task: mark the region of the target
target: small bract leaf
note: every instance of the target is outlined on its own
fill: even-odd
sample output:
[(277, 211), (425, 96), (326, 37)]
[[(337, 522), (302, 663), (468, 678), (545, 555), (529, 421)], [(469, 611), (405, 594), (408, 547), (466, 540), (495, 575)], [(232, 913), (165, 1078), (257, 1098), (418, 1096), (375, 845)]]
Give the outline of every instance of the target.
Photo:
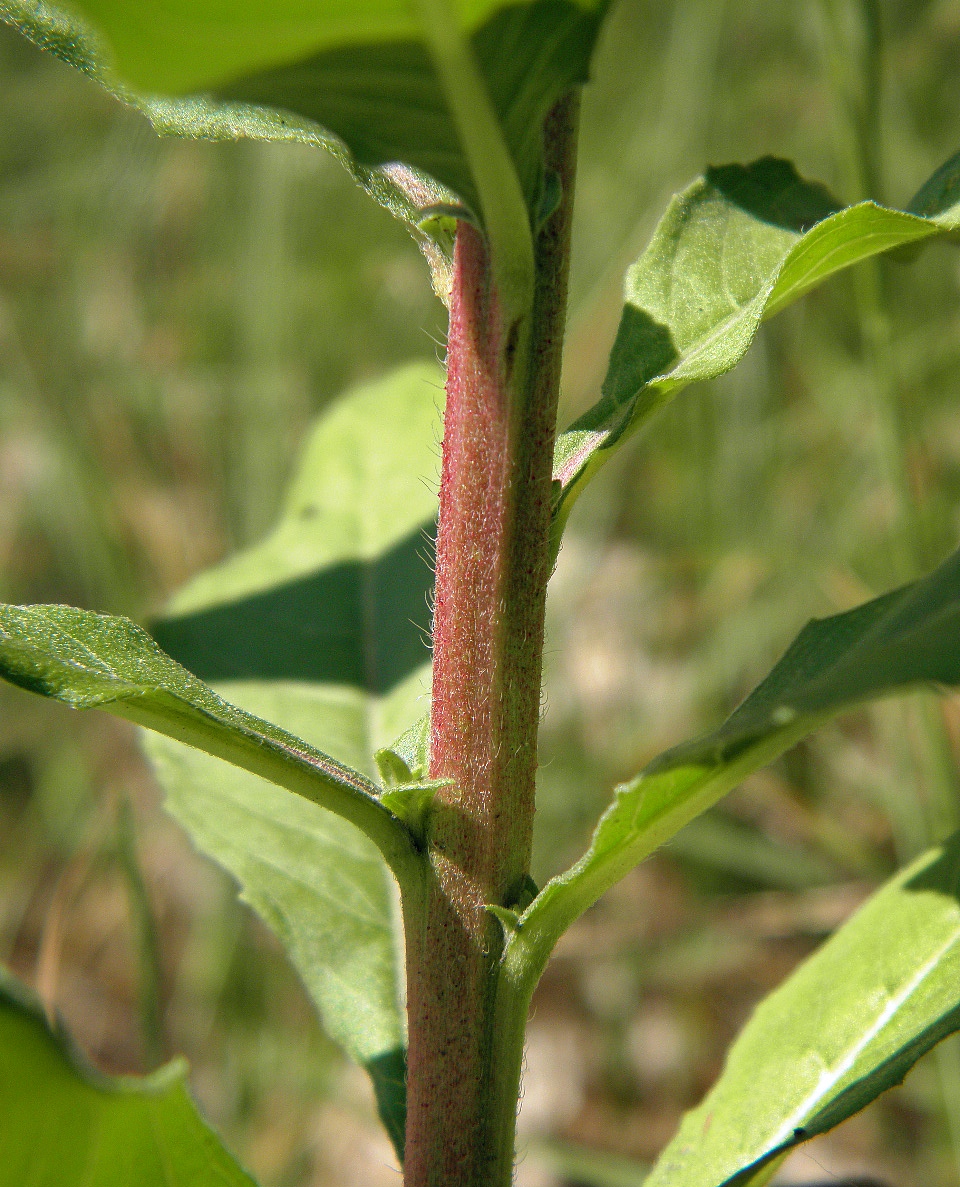
[(801, 179), (789, 162), (767, 157), (749, 164), (712, 168), (672, 201), (646, 250), (626, 276), (624, 310), (599, 402), (558, 437), (555, 452), (555, 548), (575, 498), (613, 452), (688, 384), (717, 377), (735, 366), (747, 351), (762, 321), (840, 270), (879, 253), (960, 231), (960, 205), (956, 201), (957, 158), (935, 173), (905, 213), (867, 201), (843, 210), (822, 186)]
[(52, 1030), (38, 1002), (0, 968), (0, 1183), (0, 1187), (71, 1187), (80, 1184), (91, 1187), (201, 1187), (255, 1187), (254, 1180), (244, 1172), (199, 1115), (186, 1087), (186, 1065), (180, 1059), (147, 1077), (108, 1077), (86, 1066), (62, 1032)]
[(384, 784), (388, 786), (414, 783), (427, 778), (429, 766), (430, 748), (430, 715), (425, 714), (389, 746), (377, 751), (375, 757)]
[(960, 1028), (960, 835), (932, 850), (894, 878), (759, 1007), (729, 1053), (723, 1074), (700, 1106), (689, 1114), (645, 1183), (649, 1187), (715, 1187), (752, 1180), (752, 1173), (785, 1150), (834, 1127), (904, 1077), (916, 1061), (941, 1039)]
[(765, 765), (835, 715), (852, 706), (920, 684), (959, 685), (960, 676), (960, 555), (958, 551), (928, 576), (845, 613), (808, 623), (769, 675), (717, 731), (658, 756), (637, 778), (618, 787), (613, 803), (600, 820), (587, 853), (573, 868), (549, 882), (521, 920), (521, 939), (540, 965), (566, 927), (624, 874), (758, 768)]

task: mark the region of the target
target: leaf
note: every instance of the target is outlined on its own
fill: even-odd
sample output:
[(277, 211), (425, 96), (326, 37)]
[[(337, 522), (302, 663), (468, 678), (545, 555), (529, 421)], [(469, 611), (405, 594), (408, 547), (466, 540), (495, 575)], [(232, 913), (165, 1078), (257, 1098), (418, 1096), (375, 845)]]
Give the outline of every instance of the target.
[(537, 975), (553, 945), (569, 924), (622, 876), (760, 766), (765, 765), (835, 715), (859, 703), (921, 684), (960, 685), (960, 555), (957, 551), (930, 575), (842, 614), (809, 622), (767, 677), (717, 731), (660, 755), (635, 779), (620, 786), (595, 831), (588, 851), (575, 866), (549, 883), (522, 918), (516, 942), (529, 954), (531, 975)]
[[(370, 1073), (383, 1121), (401, 1159), (405, 1112), (405, 1037), (401, 923), (393, 881), (377, 849), (355, 827), (270, 783), (164, 738), (152, 734), (144, 739), (146, 751), (166, 795), (166, 808), (187, 831), (197, 848), (230, 872), (239, 884), (241, 896), (278, 937), (316, 1006), (328, 1034)], [(232, 690), (239, 701), (294, 725), (307, 735), (327, 742), (337, 734), (329, 719), (343, 710), (316, 688), (273, 691), (266, 685), (235, 685)], [(354, 757), (363, 758), (362, 743)]]
[(102, 708), (258, 774), (312, 802), (319, 802), (364, 829), (384, 850), (389, 859), (401, 864), (409, 840), (398, 820), (380, 803), (376, 784), (289, 733), (228, 703), (163, 652), (143, 629), (127, 619), (56, 605), (20, 606), (0, 605), (0, 676), (21, 687), (79, 709)]
[(186, 1064), (178, 1059), (149, 1077), (108, 1077), (85, 1065), (60, 1029), (52, 1030), (37, 1002), (4, 971), (0, 970), (0, 1167), (0, 1187), (71, 1187), (78, 1183), (90, 1187), (209, 1187), (254, 1187), (254, 1180), (241, 1169), (198, 1113), (185, 1085)]
[(750, 164), (712, 168), (672, 201), (645, 251), (626, 274), (624, 310), (599, 401), (557, 438), (554, 458), (556, 547), (570, 509), (585, 485), (619, 446), (689, 383), (715, 378), (735, 366), (746, 352), (762, 322), (835, 273), (873, 255), (960, 231), (960, 202), (956, 199), (960, 154), (935, 173), (904, 212), (865, 202), (843, 209), (822, 186), (801, 179), (791, 163), (767, 156)]
[[(233, 6), (195, 0), (125, 4), (110, 0), (76, 0), (60, 12), (36, 0), (0, 0), (0, 17), (141, 109), (160, 131), (179, 135), (300, 140), (330, 148), (370, 193), (411, 226), (431, 260), (439, 293), (448, 280), (450, 233), (429, 220), (418, 226), (428, 209), (464, 203), (477, 219), (483, 215), (476, 181), (448, 95), (438, 77), (430, 47), (436, 34), (417, 15), (436, 8), (427, 23), (455, 21), (459, 33), (469, 39), (480, 78), (529, 212), (539, 211), (552, 183), (542, 175), (542, 127), (548, 110), (570, 88), (584, 80), (607, 0), (536, 0), (507, 5), (501, 0), (462, 0), (458, 3), (411, 4), (406, 0), (367, 0), (361, 5), (330, 4), (328, 0), (279, 7), (270, 0), (252, 0)], [(158, 99), (154, 96), (196, 96), (199, 92), (214, 98)]]
[(887, 884), (782, 985), (759, 1006), (728, 1055), (725, 1071), (701, 1105), (689, 1114), (645, 1183), (649, 1187), (711, 1187), (744, 1182), (760, 1167), (785, 1150), (834, 1127), (901, 1080), (921, 1055), (960, 1026), (960, 843), (959, 835), (927, 853)]
[[(370, 770), (372, 754), (420, 716), (429, 679), (429, 596), (433, 576), (427, 559), (437, 509), (434, 483), (442, 374), (434, 365), (414, 365), (345, 396), (321, 416), (309, 439), (279, 523), (267, 540), (194, 579), (174, 600), (170, 616), (153, 624), (154, 635), (169, 652), (247, 708), (270, 718), (360, 770)], [(160, 737), (147, 740), (170, 810), (202, 850), (234, 874), (245, 898), (280, 938), (309, 991), (328, 1031), (373, 1077), (381, 1112), (398, 1152), (402, 1149), (404, 1100), (402, 943), (391, 877), (374, 849), (351, 826), (278, 789)]]
[(455, 196), (427, 176), (396, 164), (378, 168), (367, 167), (354, 158), (342, 141), (309, 119), (248, 103), (202, 96), (173, 99), (137, 92), (122, 84), (108, 68), (105, 51), (90, 27), (72, 15), (40, 0), (0, 0), (0, 19), (16, 28), (37, 46), (63, 60), (104, 87), (119, 100), (141, 112), (159, 135), (218, 141), (246, 139), (306, 144), (330, 152), (370, 196), (406, 225), (429, 261), (437, 294), (444, 297), (449, 288), (453, 241), (449, 228), (421, 227), (422, 211), (451, 201)]

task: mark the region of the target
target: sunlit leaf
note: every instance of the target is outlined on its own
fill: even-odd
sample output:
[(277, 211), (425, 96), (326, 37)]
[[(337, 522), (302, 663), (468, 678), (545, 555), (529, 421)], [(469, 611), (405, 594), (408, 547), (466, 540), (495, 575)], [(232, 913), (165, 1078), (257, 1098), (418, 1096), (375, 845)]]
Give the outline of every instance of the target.
[(724, 1073), (699, 1107), (689, 1114), (645, 1183), (649, 1187), (712, 1187), (749, 1181), (756, 1170), (786, 1149), (832, 1128), (901, 1080), (925, 1052), (960, 1025), (960, 840), (957, 835), (943, 846), (930, 851), (891, 881), (769, 997), (762, 1002), (729, 1053)]
[(62, 1032), (52, 1030), (37, 1002), (5, 972), (0, 974), (0, 1187), (126, 1187), (134, 1183), (141, 1187), (254, 1187), (254, 1181), (240, 1167), (200, 1117), (185, 1085), (186, 1066), (180, 1059), (148, 1077), (108, 1077), (85, 1065)]
[(587, 854), (566, 873), (550, 881), (525, 915), (517, 941), (542, 960), (567, 925), (628, 871), (754, 771), (769, 762), (832, 717), (853, 705), (921, 684), (960, 685), (960, 551), (928, 576), (847, 612), (808, 623), (770, 674), (717, 731), (658, 756), (637, 778), (618, 787), (614, 801), (599, 822)]
[(271, 780), (313, 803), (320, 803), (364, 828), (390, 849), (402, 835), (397, 822), (377, 799), (378, 787), (363, 775), (310, 746), (292, 734), (225, 701), (201, 681), (165, 654), (144, 630), (127, 619), (56, 605), (18, 606), (0, 605), (0, 676), (25, 689), (79, 709), (102, 708)]
[(686, 385), (718, 376), (734, 367), (747, 351), (762, 321), (839, 271), (876, 254), (953, 233), (960, 229), (960, 206), (956, 191), (957, 157), (937, 171), (904, 212), (865, 202), (843, 209), (822, 186), (801, 179), (789, 162), (767, 157), (749, 164), (713, 168), (672, 200), (647, 249), (626, 275), (624, 308), (600, 401), (557, 438), (553, 474), (557, 485), (555, 543), (577, 496), (609, 456)]

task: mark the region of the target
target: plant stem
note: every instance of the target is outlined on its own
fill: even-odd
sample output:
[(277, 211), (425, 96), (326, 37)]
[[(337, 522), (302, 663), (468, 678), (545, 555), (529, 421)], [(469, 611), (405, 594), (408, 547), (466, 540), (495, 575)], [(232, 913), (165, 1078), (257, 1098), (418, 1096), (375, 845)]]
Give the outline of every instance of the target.
[(545, 596), (550, 567), (551, 470), (566, 299), (577, 101), (570, 95), (555, 106), (545, 127), (546, 167), (559, 173), (564, 199), (536, 238), (536, 290), (527, 326), (504, 317), (486, 240), (473, 226), (461, 222), (457, 237), (447, 362), (448, 372), (437, 556), (430, 775), (448, 781), (428, 822), (429, 868), (422, 903), (404, 905), (407, 936), (409, 1055), (405, 1184), (416, 1187), (506, 1187), (512, 1176), (498, 1155), (506, 1143), (512, 1153), (516, 1093), (506, 1109), (490, 1106), (502, 1053), (492, 1022), (501, 940), (500, 925), (485, 909), (487, 904), (509, 906), (518, 900), (529, 870), (540, 701)]

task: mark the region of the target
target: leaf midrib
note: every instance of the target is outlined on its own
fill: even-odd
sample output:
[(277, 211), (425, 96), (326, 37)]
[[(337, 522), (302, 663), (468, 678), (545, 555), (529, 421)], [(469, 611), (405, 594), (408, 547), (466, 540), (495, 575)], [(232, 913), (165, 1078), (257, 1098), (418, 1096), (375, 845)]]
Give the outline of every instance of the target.
[(889, 998), (874, 1022), (861, 1037), (850, 1046), (833, 1065), (822, 1073), (817, 1085), (786, 1120), (770, 1141), (770, 1148), (779, 1147), (793, 1135), (798, 1126), (853, 1067), (857, 1059), (868, 1046), (909, 1002), (914, 993), (921, 987), (929, 975), (935, 971), (944, 957), (960, 940), (960, 924), (951, 936), (906, 983), (900, 992)]

